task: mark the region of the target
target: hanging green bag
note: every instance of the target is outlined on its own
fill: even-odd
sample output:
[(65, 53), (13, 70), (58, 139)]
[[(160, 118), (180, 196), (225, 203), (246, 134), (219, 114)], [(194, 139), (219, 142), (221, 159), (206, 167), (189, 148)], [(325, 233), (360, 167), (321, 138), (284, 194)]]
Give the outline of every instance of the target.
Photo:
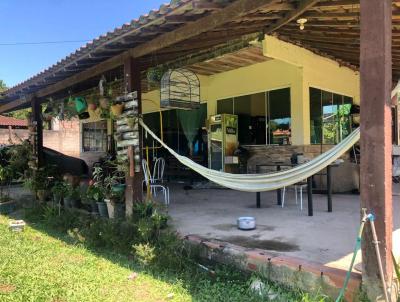
[(87, 103), (84, 97), (76, 97), (75, 100), (75, 107), (77, 111), (78, 115), (79, 114), (87, 110)]

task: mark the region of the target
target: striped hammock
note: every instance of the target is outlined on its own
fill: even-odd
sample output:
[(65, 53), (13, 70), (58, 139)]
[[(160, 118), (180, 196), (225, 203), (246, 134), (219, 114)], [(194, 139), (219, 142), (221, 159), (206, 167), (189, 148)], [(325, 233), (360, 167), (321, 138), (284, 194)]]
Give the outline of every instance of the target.
[(329, 165), (333, 163), (338, 159), (356, 143), (360, 140), (360, 129), (358, 128), (354, 131), (346, 138), (341, 142), (328, 151), (316, 157), (310, 161), (288, 170), (265, 174), (232, 174), (209, 169), (201, 165), (196, 163), (190, 159), (177, 153), (157, 137), (141, 119), (139, 122), (143, 129), (165, 148), (184, 165), (198, 173), (209, 180), (221, 186), (235, 190), (249, 192), (257, 192), (270, 191), (289, 186), (302, 181), (321, 171)]

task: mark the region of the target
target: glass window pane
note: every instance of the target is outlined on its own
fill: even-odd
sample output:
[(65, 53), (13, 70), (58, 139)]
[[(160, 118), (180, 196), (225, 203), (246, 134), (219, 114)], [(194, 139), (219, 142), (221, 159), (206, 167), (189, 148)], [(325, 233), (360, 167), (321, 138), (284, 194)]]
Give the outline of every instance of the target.
[(323, 144), (336, 144), (337, 140), (337, 123), (336, 119), (337, 115), (337, 107), (334, 103), (333, 94), (329, 92), (322, 91), (321, 95), (322, 101), (322, 124)]
[(310, 116), (311, 138), (311, 143), (316, 144), (321, 143), (321, 136), (323, 144), (336, 144), (349, 135), (351, 131), (351, 119), (350, 112), (353, 101), (353, 98), (313, 88), (310, 88)]
[(343, 103), (339, 108), (339, 118), (340, 136), (341, 140), (342, 140), (348, 136), (351, 132), (351, 117), (350, 113), (353, 102), (353, 99), (349, 97), (344, 96), (343, 99)]
[(290, 96), (290, 88), (283, 89), (275, 90), (269, 92), (268, 101), (268, 108), (269, 128), (268, 126), (270, 141), (271, 144), (290, 144), (291, 132), (291, 119)]
[(237, 115), (246, 115), (250, 116), (251, 114), (251, 95), (247, 95), (245, 96), (235, 97), (234, 100), (234, 114)]
[(228, 98), (230, 99), (219, 100), (217, 103), (217, 114), (224, 114), (222, 113), (230, 114), (234, 114), (233, 107), (233, 98)]
[(82, 138), (83, 152), (107, 152), (107, 121), (99, 121), (101, 122), (83, 123), (83, 129)]

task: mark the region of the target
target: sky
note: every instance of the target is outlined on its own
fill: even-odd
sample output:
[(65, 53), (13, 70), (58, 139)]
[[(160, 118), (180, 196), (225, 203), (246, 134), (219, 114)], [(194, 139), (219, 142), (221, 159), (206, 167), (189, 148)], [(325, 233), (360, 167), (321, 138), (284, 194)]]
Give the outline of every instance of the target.
[(168, 0), (0, 0), (0, 77), (9, 88), (25, 80), (50, 66), (85, 44), (84, 42), (32, 45), (3, 45), (19, 43), (51, 41), (78, 41), (91, 40), (144, 14), (153, 9), (158, 9), (161, 4), (170, 2)]

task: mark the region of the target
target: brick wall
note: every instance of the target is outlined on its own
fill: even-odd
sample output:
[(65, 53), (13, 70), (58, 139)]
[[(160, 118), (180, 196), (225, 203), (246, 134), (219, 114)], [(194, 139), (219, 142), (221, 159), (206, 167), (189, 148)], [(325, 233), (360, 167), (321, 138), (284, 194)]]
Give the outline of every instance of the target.
[[(261, 146), (248, 146), (249, 156), (247, 167), (248, 173), (271, 173), (277, 171), (275, 166), (267, 167), (269, 166), (261, 167), (260, 171), (256, 171), (256, 165), (271, 164), (278, 161), (282, 161), (286, 163), (290, 163), (290, 158), (294, 152), (303, 154), (306, 158), (310, 159), (314, 158), (322, 153), (326, 152), (334, 146), (332, 145), (323, 145), (321, 150), (321, 145), (287, 146), (277, 146), (265, 145)], [(345, 161), (340, 165), (332, 169), (332, 188), (333, 192), (350, 192), (359, 188), (359, 165), (350, 162), (350, 153), (346, 152), (341, 158)], [(314, 181), (317, 187), (322, 189), (326, 188), (326, 176), (318, 176), (314, 176)], [(289, 167), (282, 167), (282, 169), (289, 169)], [(326, 172), (324, 170), (320, 172)]]
[[(80, 155), (80, 132), (79, 121), (75, 120), (71, 121), (58, 121), (54, 122), (52, 126), (54, 130), (43, 130), (43, 143), (45, 147), (49, 148), (70, 156), (79, 157)], [(0, 129), (0, 145), (4, 144), (7, 145), (11, 143), (17, 144), (20, 140), (28, 139), (29, 134), (27, 129)]]

